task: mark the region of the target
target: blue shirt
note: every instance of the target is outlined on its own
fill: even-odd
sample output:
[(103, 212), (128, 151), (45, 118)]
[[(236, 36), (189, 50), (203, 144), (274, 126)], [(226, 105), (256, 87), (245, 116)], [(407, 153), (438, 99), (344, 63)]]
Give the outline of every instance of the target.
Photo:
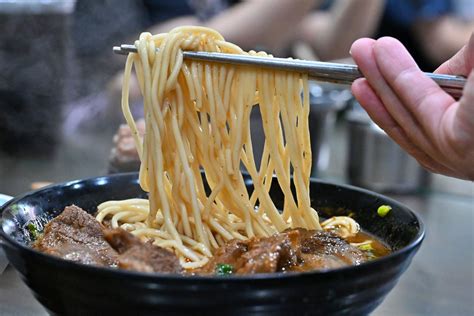
[(388, 0), (386, 4), (385, 15), (390, 18), (394, 22), (404, 26), (408, 26), (412, 24), (417, 20), (422, 20), (429, 21), (452, 12), (453, 8), (452, 1), (448, 0)]

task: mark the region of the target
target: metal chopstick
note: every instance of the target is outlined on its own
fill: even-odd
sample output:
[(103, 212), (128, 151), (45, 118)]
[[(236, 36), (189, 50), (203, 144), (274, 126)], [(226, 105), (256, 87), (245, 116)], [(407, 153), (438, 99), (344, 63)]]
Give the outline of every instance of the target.
[[(311, 79), (341, 84), (350, 84), (357, 79), (363, 77), (356, 65), (322, 62), (283, 58), (269, 58), (257, 56), (240, 55), (232, 54), (203, 52), (185, 51), (182, 56), (187, 59), (205, 61), (224, 63), (238, 65), (253, 65), (268, 68), (287, 71), (294, 71), (307, 74)], [(429, 73), (424, 73), (429, 77), (435, 81), (440, 87), (456, 99), (460, 99), (466, 80), (464, 77)], [(126, 55), (130, 53), (136, 53), (138, 49), (133, 45), (127, 45), (126, 44), (113, 48), (114, 53), (119, 54)]]

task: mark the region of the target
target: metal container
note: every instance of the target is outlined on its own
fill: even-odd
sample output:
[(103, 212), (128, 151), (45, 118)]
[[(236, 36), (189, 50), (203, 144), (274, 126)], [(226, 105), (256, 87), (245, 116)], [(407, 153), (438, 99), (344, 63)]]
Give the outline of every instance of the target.
[(415, 159), (410, 156), (400, 147), (380, 128), (373, 122), (363, 110), (356, 109), (347, 113), (349, 147), (347, 159), (347, 172), (350, 183), (380, 192), (405, 193), (414, 193), (428, 185), (429, 179), (429, 173), (422, 168)]

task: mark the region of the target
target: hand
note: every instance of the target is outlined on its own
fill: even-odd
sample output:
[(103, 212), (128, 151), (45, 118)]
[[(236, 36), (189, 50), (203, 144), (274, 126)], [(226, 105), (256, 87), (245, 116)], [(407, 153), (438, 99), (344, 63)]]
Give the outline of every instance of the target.
[(423, 74), (402, 44), (397, 39), (385, 37), (377, 40), (367, 39), (359, 39), (352, 45), (351, 54), (365, 78), (356, 80), (352, 86), (352, 92), (374, 121), (407, 152), (418, 160), (420, 164), (430, 171), (460, 178), (474, 180), (474, 33), (468, 44), (453, 57), (442, 65), (436, 72), (447, 74), (469, 76), (461, 98), (458, 103), (433, 81)]
[[(114, 147), (111, 152), (111, 162), (117, 165), (131, 163), (136, 163), (140, 162), (138, 153), (135, 146), (135, 142), (130, 129), (128, 125), (122, 124), (119, 128), (114, 136)], [(136, 121), (137, 128), (140, 135), (143, 136), (145, 132), (145, 122), (142, 118)]]

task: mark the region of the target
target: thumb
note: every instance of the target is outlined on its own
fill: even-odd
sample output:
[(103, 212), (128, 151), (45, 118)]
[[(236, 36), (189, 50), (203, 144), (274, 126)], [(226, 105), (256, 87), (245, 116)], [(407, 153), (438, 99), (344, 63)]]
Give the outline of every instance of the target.
[(466, 137), (468, 142), (472, 145), (474, 136), (474, 89), (474, 70), (472, 70), (468, 78), (465, 86), (463, 90), (463, 96), (459, 101), (459, 105), (456, 111), (455, 118), (454, 122), (458, 122), (454, 127), (458, 129), (462, 133), (466, 133)]
[(459, 128), (458, 137), (461, 145), (464, 145), (468, 152), (464, 151), (465, 156), (472, 158), (467, 158), (468, 164), (466, 170), (466, 175), (469, 179), (474, 181), (474, 114), (474, 70), (472, 70), (469, 76), (463, 91), (463, 95), (459, 102), (459, 105), (455, 115), (455, 121), (454, 128)]

